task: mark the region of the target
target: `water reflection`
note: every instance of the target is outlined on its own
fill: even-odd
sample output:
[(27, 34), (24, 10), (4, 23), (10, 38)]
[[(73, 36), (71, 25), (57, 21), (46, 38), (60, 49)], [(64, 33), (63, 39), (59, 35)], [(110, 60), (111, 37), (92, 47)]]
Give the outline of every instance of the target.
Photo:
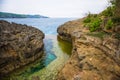
[(44, 39), (45, 49), (45, 54), (42, 58), (31, 64), (26, 66), (23, 68), (19, 70), (18, 70), (12, 74), (10, 75), (10, 79), (8, 80), (12, 79), (10, 80), (26, 80), (24, 79), (30, 80), (34, 77), (36, 76), (40, 78), (40, 80), (54, 80), (59, 70), (63, 67), (65, 63), (69, 58), (71, 52), (72, 46), (69, 42), (64, 41), (56, 37), (56, 35), (46, 35), (46, 38)]
[(59, 47), (60, 47), (63, 52), (68, 54), (69, 56), (71, 54), (72, 48), (72, 43), (65, 41), (61, 39), (59, 38), (61, 37), (57, 37)]

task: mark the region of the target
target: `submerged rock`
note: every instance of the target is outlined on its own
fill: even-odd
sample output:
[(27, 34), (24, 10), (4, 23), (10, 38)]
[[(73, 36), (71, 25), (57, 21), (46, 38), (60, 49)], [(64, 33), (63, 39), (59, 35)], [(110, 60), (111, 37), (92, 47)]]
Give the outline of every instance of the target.
[(25, 25), (18, 24), (14, 23), (10, 23), (6, 21), (1, 20), (0, 23), (0, 77), (1, 77), (6, 74), (7, 74), (12, 71), (18, 68), (20, 68), (20, 67), (30, 63), (41, 57), (43, 53), (43, 46), (44, 48), (43, 40), (44, 36), (43, 32), (42, 32), (39, 30), (33, 27)]
[(72, 53), (71, 57), (68, 62), (67, 62), (63, 68), (59, 73), (57, 79), (58, 80), (120, 80), (120, 40), (116, 38), (110, 34), (108, 34), (104, 32), (96, 32), (90, 33), (88, 29), (84, 27), (83, 22), (82, 24), (83, 20), (84, 19), (78, 20), (68, 22), (63, 25), (59, 27), (57, 31), (58, 31), (60, 38), (64, 39), (62, 40), (72, 41), (73, 45)]

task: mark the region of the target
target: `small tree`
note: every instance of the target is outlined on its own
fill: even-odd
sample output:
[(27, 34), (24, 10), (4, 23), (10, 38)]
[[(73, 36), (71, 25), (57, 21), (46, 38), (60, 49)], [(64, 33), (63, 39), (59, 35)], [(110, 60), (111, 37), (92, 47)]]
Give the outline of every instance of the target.
[(116, 22), (120, 22), (120, 0), (110, 0), (110, 1), (114, 7), (115, 8), (114, 11), (113, 21)]
[(120, 0), (115, 0), (115, 10), (114, 15), (115, 17), (120, 18)]

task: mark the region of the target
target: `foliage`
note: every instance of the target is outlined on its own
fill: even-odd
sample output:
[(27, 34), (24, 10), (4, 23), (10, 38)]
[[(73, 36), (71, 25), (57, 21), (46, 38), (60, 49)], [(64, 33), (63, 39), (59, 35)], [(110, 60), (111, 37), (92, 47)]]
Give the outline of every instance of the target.
[(120, 40), (120, 34), (118, 32), (116, 35), (115, 33), (115, 38), (118, 38), (116, 39)]
[(110, 0), (110, 3), (113, 5), (115, 5), (115, 0)]
[(109, 6), (107, 9), (102, 12), (102, 16), (111, 17), (114, 15), (114, 11), (113, 13), (114, 7), (113, 6)]
[(91, 21), (91, 19), (92, 18), (88, 17), (82, 22), (86, 23), (90, 23)]
[(94, 33), (89, 33), (86, 35), (97, 37), (102, 39), (107, 33), (103, 32), (96, 32)]
[(113, 25), (113, 21), (110, 19), (109, 19), (106, 24), (105, 27), (107, 30), (110, 29), (112, 29)]
[(110, 0), (111, 3), (114, 7), (113, 14), (114, 12), (113, 18), (114, 22), (120, 22), (120, 0)]
[(113, 23), (119, 23), (120, 22), (120, 18), (118, 17), (113, 17), (112, 19)]
[(102, 21), (97, 15), (92, 15), (88, 14), (90, 15), (83, 21), (86, 27), (87, 26), (88, 26), (91, 33), (92, 32), (93, 32), (99, 29), (100, 29), (100, 25)]
[(8, 13), (4, 12), (0, 12), (0, 18), (49, 18), (44, 16), (38, 15), (30, 15), (18, 14)]
[(99, 29), (100, 28), (101, 20), (100, 18), (98, 18), (94, 19), (90, 24), (89, 27), (91, 32), (93, 32)]
[(120, 25), (120, 0), (110, 0), (110, 4), (112, 4), (103, 11), (103, 12), (98, 15), (94, 15), (89, 13), (87, 17), (85, 18), (83, 22), (86, 28), (87, 27), (88, 27), (91, 33), (92, 32), (99, 30), (100, 32), (100, 29), (104, 29), (104, 28), (108, 30), (110, 30), (108, 29), (114, 30), (113, 27), (113, 26)]

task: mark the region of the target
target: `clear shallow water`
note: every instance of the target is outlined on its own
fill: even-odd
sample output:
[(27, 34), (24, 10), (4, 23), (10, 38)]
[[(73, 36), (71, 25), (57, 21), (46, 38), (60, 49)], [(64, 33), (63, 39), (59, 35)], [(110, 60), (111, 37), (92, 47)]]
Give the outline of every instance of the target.
[(28, 18), (22, 19), (18, 19), (14, 18), (16, 19), (3, 19), (8, 21), (11, 22), (15, 22), (17, 23), (30, 25), (35, 27), (43, 31), (45, 34), (44, 44), (46, 45), (44, 47), (45, 51), (45, 55), (41, 58), (43, 59), (40, 59), (31, 64), (28, 65), (22, 68), (17, 70), (11, 74), (9, 78), (12, 80), (32, 80), (34, 78), (40, 78), (40, 80), (54, 80), (58, 72), (63, 66), (68, 59), (70, 55), (72, 49), (72, 45), (68, 42), (62, 40), (58, 38), (57, 37), (57, 27), (62, 24), (68, 21), (72, 20), (74, 19), (66, 18), (59, 18), (61, 19), (57, 18), (53, 19), (48, 18), (38, 19), (31, 18), (33, 19)]
[[(46, 50), (45, 50), (46, 56), (45, 54), (43, 58), (38, 60), (33, 63), (26, 66), (22, 68), (17, 70), (10, 75), (11, 76), (7, 78), (10, 78), (12, 80), (33, 80), (33, 78), (38, 77), (39, 77), (40, 80), (54, 80), (58, 72), (64, 65), (67, 60), (68, 60), (71, 53), (72, 48), (72, 44), (71, 44), (68, 42), (62, 40), (58, 38), (54, 35), (46, 35), (46, 38), (44, 39), (45, 45), (45, 49), (48, 49)], [(68, 48), (67, 50), (66, 50), (61, 47)]]

